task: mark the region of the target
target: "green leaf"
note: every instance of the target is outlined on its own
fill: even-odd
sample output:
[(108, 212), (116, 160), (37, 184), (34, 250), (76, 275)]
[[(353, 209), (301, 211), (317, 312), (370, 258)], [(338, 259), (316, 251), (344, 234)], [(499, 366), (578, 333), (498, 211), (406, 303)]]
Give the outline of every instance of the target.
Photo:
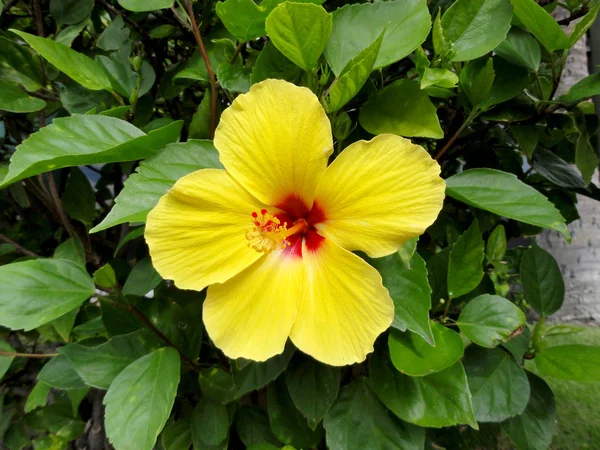
[(477, 220), (474, 220), (469, 229), (462, 234), (451, 249), (448, 270), (448, 291), (450, 298), (455, 298), (470, 292), (478, 286), (482, 279), (484, 274), (482, 266), (484, 255), (484, 244)]
[(122, 16), (120, 15), (112, 20), (109, 25), (102, 33), (99, 37), (96, 45), (97, 47), (106, 51), (116, 51), (122, 48), (125, 48), (131, 45), (129, 42), (130, 30), (126, 25)]
[(197, 110), (193, 116), (189, 126), (189, 135), (190, 139), (207, 139), (210, 137), (211, 105), (210, 107), (211, 99), (210, 91), (207, 89)]
[(493, 62), (491, 58), (483, 58), (468, 63), (461, 72), (460, 77), (461, 86), (465, 94), (473, 106), (478, 106), (484, 103), (487, 99), (491, 91), (494, 80), (495, 74), (493, 66)]
[(157, 10), (169, 8), (174, 5), (174, 0), (118, 0), (118, 3), (125, 9), (136, 12), (144, 12)]
[(29, 47), (17, 43), (0, 35), (0, 75), (3, 81), (7, 82), (11, 82), (23, 85), (28, 91), (35, 91), (41, 88), (41, 66), (39, 57), (32, 52)]
[(52, 124), (33, 134), (19, 145), (12, 157), (8, 173), (0, 185), (2, 187), (19, 180), (52, 170), (66, 167), (91, 164), (130, 161), (146, 158), (153, 155), (160, 149), (179, 138), (182, 122), (178, 121), (159, 129), (146, 134), (127, 122), (115, 118), (96, 115), (74, 115), (70, 117), (55, 119)]
[(229, 432), (229, 415), (226, 407), (220, 404), (214, 402), (204, 397), (195, 407), (191, 417), (190, 424), (192, 440), (195, 448), (202, 449), (211, 446), (218, 446), (227, 440)]
[(459, 424), (468, 424), (477, 430), (477, 425), (473, 413), (471, 398), (464, 369), (461, 363), (457, 362), (453, 365), (439, 372), (423, 377), (412, 377), (402, 374), (396, 370), (385, 354), (376, 353), (371, 357), (369, 368), (371, 386), (385, 406), (403, 420), (424, 427), (432, 427), (437, 428)]
[(495, 75), (493, 84), (488, 98), (483, 103), (482, 108), (486, 110), (493, 106), (507, 101), (522, 93), (529, 81), (527, 71), (521, 67), (511, 64), (500, 58), (493, 58), (493, 64)]
[(382, 258), (373, 259), (368, 262), (378, 270), (382, 277), (384, 286), (387, 288), (394, 303), (395, 311), (394, 319), (391, 325), (394, 328), (402, 331), (409, 330), (418, 334), (431, 345), (435, 345), (435, 341), (431, 330), (429, 318), (429, 311), (431, 307), (431, 289), (429, 285), (427, 268), (425, 262), (418, 253), (414, 253), (410, 259), (410, 264), (408, 268), (399, 253), (398, 253)]
[(299, 448), (315, 448), (321, 440), (323, 432), (320, 428), (313, 430), (309, 427), (305, 416), (296, 408), (288, 391), (285, 381), (282, 377), (269, 385), (267, 392), (267, 409), (272, 430), (279, 440), (286, 444)]
[(600, 382), (600, 347), (584, 345), (561, 345), (547, 348), (538, 353), (535, 358), (535, 364), (541, 374), (546, 376), (579, 382)]
[(445, 50), (448, 44), (447, 44), (442, 26), (442, 12), (440, 8), (436, 17), (433, 24), (432, 35), (432, 42), (434, 49), (434, 54), (435, 58), (441, 55)]
[(91, 185), (89, 180), (79, 167), (73, 167), (70, 171), (70, 175), (66, 185), (65, 189), (61, 198), (63, 206), (66, 212), (71, 218), (79, 221), (87, 225), (92, 225), (95, 215), (95, 211), (96, 199), (94, 190)]
[(261, 363), (244, 361), (243, 367), (239, 368), (240, 360), (232, 361), (232, 372), (237, 390), (237, 396), (239, 397), (251, 391), (261, 388), (277, 378), (287, 367), (296, 349), (292, 345), (288, 344), (285, 348), (283, 353)]
[(498, 46), (505, 38), (510, 28), (512, 16), (512, 10), (509, 0), (458, 0), (444, 13), (441, 23), (446, 41), (452, 56), (451, 61), (469, 61), (484, 55)]
[(423, 450), (425, 442), (425, 434), (423, 429), (400, 421), (386, 409), (372, 392), (364, 378), (358, 378), (348, 385), (342, 388), (338, 399), (326, 415), (324, 422), (327, 446), (331, 450), (397, 449), (408, 450)]
[(115, 200), (115, 205), (103, 221), (90, 231), (97, 232), (125, 222), (144, 222), (148, 213), (156, 205), (158, 201), (175, 183), (178, 179), (196, 170), (207, 168), (223, 168), (218, 158), (218, 153), (210, 141), (191, 140), (184, 143), (173, 144), (169, 145), (152, 157), (142, 162), (134, 174), (129, 177), (125, 183), (124, 188)]
[(51, 386), (42, 381), (38, 381), (34, 387), (27, 398), (24, 408), (25, 413), (28, 413), (39, 407), (46, 407), (48, 394), (50, 394)]
[(540, 146), (533, 154), (533, 166), (536, 171), (551, 182), (561, 187), (574, 188), (583, 188), (585, 184), (581, 174), (575, 167), (568, 163), (553, 152)]
[(54, 388), (66, 390), (81, 389), (86, 387), (85, 382), (81, 379), (68, 358), (62, 354), (58, 356), (54, 357), (47, 363), (44, 366), (38, 375), (38, 380)]
[(433, 86), (450, 89), (455, 87), (459, 80), (458, 76), (453, 72), (447, 69), (443, 68), (433, 68), (427, 67), (424, 72), (423, 76), (421, 80), (421, 89), (424, 89)]
[(110, 81), (103, 68), (93, 60), (85, 55), (77, 52), (64, 45), (47, 38), (38, 37), (12, 28), (11, 31), (18, 35), (31, 45), (38, 53), (52, 64), (58, 69), (86, 88), (93, 90), (112, 90), (112, 86)]
[(168, 419), (174, 402), (180, 375), (180, 360), (178, 352), (170, 347), (165, 347), (144, 356), (128, 366), (114, 379), (104, 399), (104, 405), (106, 406), (105, 421), (106, 434), (113, 446), (123, 450), (152, 450), (158, 435)]
[(517, 334), (512, 337), (506, 342), (502, 343), (502, 347), (506, 348), (515, 358), (517, 361), (522, 362), (524, 355), (528, 352), (530, 344), (531, 336), (531, 332), (529, 327), (525, 325), (522, 330), (522, 332)]
[(250, 69), (240, 66), (231, 64), (227, 61), (220, 64), (217, 69), (217, 77), (222, 88), (230, 92), (245, 93), (249, 91), (251, 83), (250, 79), (251, 75)]
[(548, 316), (553, 314), (559, 310), (563, 304), (565, 293), (565, 286), (561, 271), (556, 261), (552, 255), (540, 247), (534, 246), (529, 249), (523, 256), (521, 260), (520, 269), (521, 280), (526, 300), (536, 312)]
[(101, 287), (114, 289), (117, 285), (117, 281), (115, 272), (111, 265), (107, 263), (94, 272), (93, 276), (93, 280), (95, 284)]
[(377, 39), (380, 34), (385, 30), (385, 34), (373, 69), (385, 67), (406, 57), (425, 41), (431, 28), (431, 20), (426, 0), (397, 0), (394, 1), (346, 5), (334, 11), (333, 16), (333, 26), (331, 36), (325, 50), (325, 56), (334, 73), (339, 76), (347, 65)]
[(500, 296), (495, 295), (483, 294), (470, 301), (462, 310), (456, 323), (464, 335), (472, 341), (481, 346), (491, 348), (506, 340), (521, 326), (525, 324), (526, 320), (525, 315), (522, 310), (513, 303)]
[(50, 14), (56, 21), (58, 25), (72, 25), (77, 24), (89, 17), (94, 6), (94, 0), (50, 0)]
[(123, 246), (129, 242), (143, 236), (145, 230), (145, 226), (141, 226), (136, 228), (131, 231), (120, 241), (115, 250), (113, 255), (115, 258)]
[(569, 37), (570, 45), (571, 47), (575, 45), (586, 33), (589, 28), (593, 25), (600, 10), (600, 4), (595, 4), (589, 11), (582, 19), (576, 22), (572, 32)]
[(77, 307), (90, 297), (94, 292), (95, 288), (92, 280), (84, 269), (72, 262), (65, 260), (40, 259), (20, 262), (0, 266), (0, 285), (4, 287), (0, 291), (0, 325), (16, 330), (21, 329), (28, 331), (59, 317)]
[(564, 103), (576, 103), (580, 101), (600, 94), (600, 73), (595, 73), (584, 78), (573, 85), (566, 94), (562, 95), (558, 100)]
[(454, 364), (463, 354), (463, 342), (458, 333), (436, 322), (432, 322), (431, 327), (435, 341), (435, 346), (431, 346), (419, 335), (409, 332), (402, 332), (392, 329), (389, 335), (388, 343), (391, 361), (398, 371), (413, 377), (419, 377), (440, 371)]
[(541, 193), (517, 179), (515, 175), (497, 170), (484, 168), (467, 170), (451, 177), (446, 180), (446, 194), (469, 205), (512, 219), (533, 225), (549, 228), (560, 232), (570, 241), (570, 235), (565, 224), (565, 220), (560, 213), (548, 199)]
[(499, 348), (486, 349), (472, 345), (465, 351), (464, 365), (472, 397), (472, 402), (476, 420), (480, 422), (499, 422), (522, 413), (526, 408), (530, 392), (530, 387), (525, 372), (515, 361), (511, 354)]
[(332, 28), (332, 18), (321, 6), (308, 3), (301, 3), (285, 2), (274, 9), (266, 19), (266, 31), (272, 42), (283, 54), (297, 65), (307, 71), (313, 69), (317, 63), (327, 44)]
[(527, 376), (529, 381), (531, 392), (527, 407), (523, 413), (502, 423), (503, 429), (520, 450), (545, 450), (551, 445), (552, 437), (556, 430), (556, 405), (552, 391), (544, 380), (531, 373), (527, 372)]
[(279, 449), (282, 445), (272, 432), (268, 418), (262, 407), (242, 405), (237, 411), (235, 417), (235, 425), (236, 431), (240, 439), (246, 447), (251, 447), (255, 445), (266, 444), (271, 444), (275, 446)]
[[(9, 369), (15, 356), (0, 356), (0, 381)], [(14, 350), (5, 340), (0, 340), (0, 351), (9, 352), (14, 352)]]
[(68, 260), (76, 264), (85, 269), (86, 262), (85, 251), (83, 245), (79, 239), (75, 238), (70, 238), (60, 244), (55, 250), (54, 255), (53, 254), (54, 259), (63, 259)]
[(145, 296), (149, 292), (158, 286), (162, 279), (153, 266), (150, 257), (146, 257), (136, 264), (129, 275), (122, 290), (123, 295)]
[(67, 357), (78, 374), (87, 385), (103, 389), (108, 389), (112, 382), (122, 370), (139, 358), (156, 348), (155, 343), (148, 336), (144, 330), (114, 337), (107, 342), (95, 347), (91, 347), (75, 343), (60, 348), (59, 352)]
[(71, 47), (73, 42), (80, 34), (84, 28), (88, 25), (91, 18), (87, 17), (80, 22), (76, 24), (70, 25), (66, 27), (57, 34), (55, 38), (55, 41), (68, 47)]
[(432, 291), (431, 296), (432, 304), (436, 305), (443, 300), (446, 301), (448, 297), (447, 278), (449, 261), (450, 247), (446, 247), (446, 248), (436, 253), (428, 259), (426, 264), (428, 279)]
[(162, 439), (161, 440), (165, 450), (189, 450), (192, 445), (192, 441), (190, 425), (190, 418), (183, 418), (166, 426), (162, 434)]
[(48, 340), (67, 342), (69, 341), (71, 332), (75, 321), (79, 311), (79, 306), (56, 319), (48, 323), (38, 327), (38, 331), (42, 337), (48, 336)]
[(517, 27), (513, 27), (508, 34), (505, 40), (493, 50), (495, 53), (502, 58), (511, 63), (525, 68), (530, 72), (537, 72), (541, 61), (541, 50), (538, 42), (531, 34), (524, 31)]
[(199, 384), (203, 395), (218, 403), (227, 404), (231, 402), (237, 398), (237, 390), (231, 374), (217, 367), (211, 367), (201, 371), (199, 375)]
[(507, 246), (507, 242), (505, 230), (504, 226), (500, 224), (493, 230), (488, 239), (486, 247), (486, 255), (489, 261), (496, 262), (502, 261), (506, 254)]
[(516, 140), (521, 151), (526, 155), (528, 159), (531, 159), (539, 141), (539, 137), (537, 129), (535, 125), (511, 125), (510, 128), (511, 133), (513, 134)]
[(580, 172), (585, 186), (589, 185), (595, 172), (596, 168), (600, 165), (600, 161), (596, 149), (591, 145), (589, 137), (586, 133), (580, 133), (577, 139), (575, 158), (576, 165)]
[(46, 105), (45, 101), (41, 99), (33, 97), (29, 95), (18, 87), (18, 85), (0, 79), (0, 110), (16, 113), (25, 113), (38, 111), (44, 109)]
[(255, 62), (251, 76), (251, 83), (254, 84), (265, 80), (269, 78), (281, 79), (293, 82), (298, 79), (302, 72), (300, 68), (286, 57), (274, 46), (272, 42), (268, 42), (263, 48)]
[(340, 368), (329, 366), (318, 362), (311, 358), (305, 358), (299, 363), (293, 366), (285, 372), (285, 379), (290, 396), (296, 408), (301, 411), (308, 420), (308, 424), (313, 431), (331, 406), (337, 397), (341, 379), (341, 372)]
[(372, 134), (392, 133), (407, 137), (425, 137), (440, 139), (444, 136), (436, 113), (436, 109), (426, 92), (420, 89), (419, 82), (405, 79), (400, 79), (379, 91), (366, 102), (360, 109), (359, 122), (364, 129)]
[(347, 64), (340, 74), (333, 82), (329, 88), (329, 97), (325, 104), (326, 108), (329, 112), (335, 112), (339, 110), (357, 94), (368, 79), (378, 55), (381, 44), (385, 32), (385, 28), (381, 35), (369, 46)]
[(533, 0), (511, 0), (514, 10), (515, 15), (531, 32), (546, 49), (550, 52), (561, 49), (567, 49), (571, 45), (569, 40), (560, 26), (551, 15)]

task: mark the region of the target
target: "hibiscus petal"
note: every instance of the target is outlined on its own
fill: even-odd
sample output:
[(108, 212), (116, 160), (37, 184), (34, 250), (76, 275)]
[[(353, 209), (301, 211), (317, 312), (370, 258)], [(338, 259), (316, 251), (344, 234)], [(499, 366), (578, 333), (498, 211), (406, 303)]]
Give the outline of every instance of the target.
[(337, 366), (364, 361), (368, 353), (372, 351), (375, 338), (390, 326), (394, 315), (394, 306), (387, 290), (383, 287), (381, 277), (377, 271), (363, 260), (325, 238), (316, 250), (310, 251), (305, 247), (303, 253), (306, 275), (306, 290), (289, 337), (297, 348), (324, 363)]
[(381, 257), (393, 253), (407, 240), (423, 233), (435, 220), (442, 208), (446, 184), (440, 177), (440, 167), (423, 148), (399, 136), (386, 134), (378, 136), (369, 141), (359, 141), (347, 147), (327, 169), (317, 187), (315, 202), (323, 212), (325, 220), (316, 226), (319, 232), (348, 250), (362, 250), (372, 257)]
[(305, 279), (302, 258), (285, 258), (282, 251), (274, 251), (226, 283), (210, 285), (203, 308), (203, 318), (206, 329), (213, 342), (230, 358), (237, 358), (241, 357), (257, 361), (263, 361), (282, 352), (295, 318)]
[(204, 169), (190, 174), (180, 179), (160, 201), (148, 216), (145, 233), (153, 264), (161, 276), (166, 279), (173, 279), (178, 288), (201, 290), (210, 284), (223, 282), (237, 274), (259, 259), (263, 254), (249, 248), (245, 233), (252, 228), (251, 215), (252, 211), (260, 211), (263, 205), (246, 191), (229, 175), (223, 170), (213, 169)]
[(298, 197), (311, 207), (317, 182), (325, 170), (328, 158), (332, 151), (332, 139), (330, 123), (316, 96), (308, 89), (280, 80), (266, 80), (251, 87), (249, 93), (237, 97), (229, 108), (224, 111), (215, 134), (214, 145), (219, 150), (221, 162), (232, 176), (251, 193), (266, 204), (278, 206), (291, 196)]

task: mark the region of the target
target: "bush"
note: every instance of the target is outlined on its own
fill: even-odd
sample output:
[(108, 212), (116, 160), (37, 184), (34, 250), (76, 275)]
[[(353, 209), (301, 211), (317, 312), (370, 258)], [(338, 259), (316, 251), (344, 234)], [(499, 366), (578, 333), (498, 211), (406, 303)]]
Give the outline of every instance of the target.
[[(527, 0), (400, 0), (374, 3), (253, 1), (129, 0), (4, 0), (0, 22), (0, 225), (0, 442), (11, 448), (104, 448), (106, 438), (117, 450), (146, 449), (350, 449), (496, 448), (507, 437), (520, 449), (548, 449), (555, 429), (555, 399), (543, 376), (582, 382), (600, 381), (600, 348), (580, 345), (546, 346), (544, 337), (576, 331), (544, 322), (562, 306), (565, 288), (559, 266), (550, 254), (525, 238), (549, 228), (571, 239), (566, 225), (577, 218), (576, 193), (600, 200), (600, 190), (590, 181), (598, 164), (596, 133), (599, 121), (588, 98), (600, 93), (599, 76), (590, 75), (559, 97), (556, 93), (569, 49), (595, 20), (600, 4), (589, 0), (554, 2)], [(571, 11), (561, 25), (582, 17), (568, 36), (550, 14), (556, 7)], [(524, 316), (530, 308), (541, 317), (530, 330)], [(524, 369), (524, 360), (535, 360), (536, 374)]]

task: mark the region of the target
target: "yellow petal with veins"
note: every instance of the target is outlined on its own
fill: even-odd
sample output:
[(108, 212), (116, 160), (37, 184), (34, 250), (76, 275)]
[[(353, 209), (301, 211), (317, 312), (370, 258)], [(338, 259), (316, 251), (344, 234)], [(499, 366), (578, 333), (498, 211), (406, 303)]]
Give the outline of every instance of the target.
[(154, 266), (163, 278), (172, 279), (178, 288), (200, 290), (211, 284), (223, 282), (234, 276), (258, 260), (263, 254), (249, 247), (245, 233), (252, 228), (252, 212), (261, 210), (264, 206), (246, 191), (224, 170), (212, 169), (204, 169), (190, 174), (180, 179), (160, 200), (156, 207), (148, 215), (145, 234)]
[(219, 152), (221, 161), (229, 173), (246, 189), (264, 203), (276, 206), (292, 194), (302, 199), (307, 206), (311, 206), (316, 185), (326, 167), (328, 158), (332, 151), (332, 137), (330, 123), (316, 96), (308, 89), (280, 80), (266, 80), (251, 87), (249, 93), (238, 96), (222, 114), (219, 125), (215, 133), (214, 144)]
[(410, 238), (421, 235), (436, 219), (442, 207), (445, 194), (445, 183), (440, 177), (440, 167), (423, 148), (404, 138), (394, 135), (386, 134), (375, 137), (370, 141), (359, 141), (348, 146), (327, 169), (318, 185), (315, 200), (324, 212), (326, 220), (316, 226), (320, 233), (348, 250), (360, 250), (372, 257), (382, 257), (397, 251), (400, 246)]

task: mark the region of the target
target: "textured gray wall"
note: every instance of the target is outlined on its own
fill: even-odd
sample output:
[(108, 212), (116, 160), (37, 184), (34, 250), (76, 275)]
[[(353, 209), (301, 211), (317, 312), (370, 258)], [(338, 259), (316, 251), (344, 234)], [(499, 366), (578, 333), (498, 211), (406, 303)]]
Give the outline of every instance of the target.
[[(572, 245), (568, 245), (562, 236), (555, 232), (546, 231), (537, 238), (537, 243), (551, 253), (558, 261), (565, 281), (566, 293), (564, 306), (553, 318), (554, 320), (583, 322), (600, 324), (600, 203), (583, 196), (578, 196), (578, 208), (581, 219), (569, 225), (569, 229), (573, 237)], [(588, 63), (588, 39), (584, 36), (573, 48), (568, 57), (566, 66), (557, 95), (564, 93), (575, 83), (589, 74)], [(554, 16), (560, 19), (568, 16), (565, 10), (559, 8)], [(598, 172), (594, 177), (594, 182), (598, 184)], [(571, 24), (567, 32), (575, 24)]]

